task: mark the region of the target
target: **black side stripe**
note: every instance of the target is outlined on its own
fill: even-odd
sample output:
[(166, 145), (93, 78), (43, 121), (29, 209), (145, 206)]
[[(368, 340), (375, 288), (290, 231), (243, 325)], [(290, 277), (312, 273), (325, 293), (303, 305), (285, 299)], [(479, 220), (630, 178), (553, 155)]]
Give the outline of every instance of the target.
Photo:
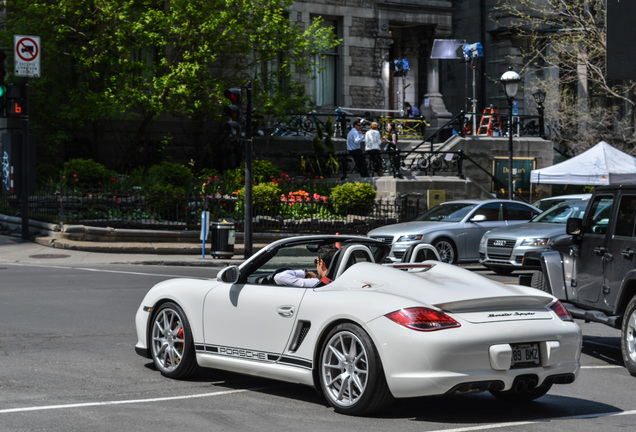
[(299, 367), (306, 369), (312, 369), (312, 363), (310, 360), (298, 357), (288, 356), (281, 356), (275, 353), (264, 352), (246, 349), (231, 347), (206, 344), (195, 344), (195, 349), (197, 353), (211, 355), (217, 355), (227, 357), (239, 358), (244, 360), (269, 363), (277, 363), (290, 366)]

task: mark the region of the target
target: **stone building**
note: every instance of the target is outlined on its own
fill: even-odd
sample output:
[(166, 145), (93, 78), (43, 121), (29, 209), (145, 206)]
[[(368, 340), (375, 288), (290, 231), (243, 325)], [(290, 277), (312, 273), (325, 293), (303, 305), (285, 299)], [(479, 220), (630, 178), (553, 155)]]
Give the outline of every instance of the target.
[[(333, 52), (325, 53), (327, 57), (318, 76), (306, 84), (318, 109), (328, 112), (339, 106), (381, 111), (398, 115), (405, 101), (417, 106), (434, 128), (462, 110), (471, 112), (472, 98), (476, 99), (477, 114), (491, 104), (506, 110), (507, 102), (498, 78), (510, 67), (520, 62), (511, 31), (505, 27), (505, 17), (494, 16), (495, 0), (451, 0), (325, 0), (319, 1), (299, 0), (294, 3), (290, 17), (299, 25), (307, 26), (312, 18), (320, 15), (343, 42)], [(430, 59), (436, 39), (458, 41), (458, 59)], [(468, 63), (462, 55), (462, 42), (467, 45), (480, 42), (484, 48), (484, 56)], [(517, 103), (521, 114), (536, 114), (536, 105), (526, 103), (522, 84)], [(409, 70), (404, 76), (396, 72), (396, 61), (408, 59)]]
[[(335, 0), (314, 1), (298, 0), (292, 7), (291, 18), (298, 24), (307, 25), (313, 17), (320, 16), (325, 20), (325, 25), (330, 25), (343, 43), (332, 52), (328, 53), (321, 72), (307, 85), (318, 108), (325, 111), (333, 110), (337, 106), (379, 111), (399, 115), (405, 101), (420, 107), (428, 99), (428, 119), (450, 116), (443, 103), (439, 91), (439, 79), (438, 62), (429, 60), (433, 40), (451, 36), (454, 9), (452, 1), (426, 0)], [(396, 75), (396, 60), (408, 60), (408, 72)]]

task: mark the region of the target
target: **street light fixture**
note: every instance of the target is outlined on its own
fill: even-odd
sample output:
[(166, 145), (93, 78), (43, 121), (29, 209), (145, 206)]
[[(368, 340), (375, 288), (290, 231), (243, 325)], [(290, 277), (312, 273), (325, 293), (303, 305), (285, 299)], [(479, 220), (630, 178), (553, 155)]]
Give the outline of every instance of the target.
[(510, 67), (501, 77), (500, 80), (503, 85), (508, 100), (509, 110), (508, 132), (509, 140), (509, 156), (508, 179), (509, 199), (513, 200), (514, 196), (513, 181), (513, 129), (512, 125), (513, 121), (513, 117), (512, 113), (513, 107), (513, 100), (517, 92), (519, 84), (521, 80), (521, 76)]
[(539, 133), (540, 137), (544, 138), (545, 136), (544, 109), (545, 109), (544, 104), (546, 96), (546, 92), (542, 90), (539, 90), (532, 94), (534, 99), (537, 105), (537, 109), (539, 114)]

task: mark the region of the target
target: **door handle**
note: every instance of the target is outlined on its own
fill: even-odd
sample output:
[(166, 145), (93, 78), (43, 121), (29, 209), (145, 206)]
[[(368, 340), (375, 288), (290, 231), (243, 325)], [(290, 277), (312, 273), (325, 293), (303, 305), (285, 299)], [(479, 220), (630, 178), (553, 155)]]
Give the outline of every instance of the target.
[(631, 259), (632, 258), (634, 254), (634, 250), (628, 248), (622, 251), (621, 252), (622, 256), (627, 259)]
[(277, 308), (277, 313), (281, 316), (287, 318), (292, 317), (294, 314), (294, 306), (288, 305), (284, 305), (286, 306), (281, 306)]
[(601, 246), (597, 247), (596, 247), (593, 249), (594, 253), (600, 256), (602, 255), (606, 252), (606, 248)]

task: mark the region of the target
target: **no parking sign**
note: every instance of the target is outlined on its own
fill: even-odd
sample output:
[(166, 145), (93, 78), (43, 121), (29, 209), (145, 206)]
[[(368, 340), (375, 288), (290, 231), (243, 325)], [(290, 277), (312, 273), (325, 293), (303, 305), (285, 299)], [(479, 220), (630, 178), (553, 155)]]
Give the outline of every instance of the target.
[(40, 38), (37, 36), (32, 36), (14, 35), (14, 75), (17, 77), (40, 77)]

